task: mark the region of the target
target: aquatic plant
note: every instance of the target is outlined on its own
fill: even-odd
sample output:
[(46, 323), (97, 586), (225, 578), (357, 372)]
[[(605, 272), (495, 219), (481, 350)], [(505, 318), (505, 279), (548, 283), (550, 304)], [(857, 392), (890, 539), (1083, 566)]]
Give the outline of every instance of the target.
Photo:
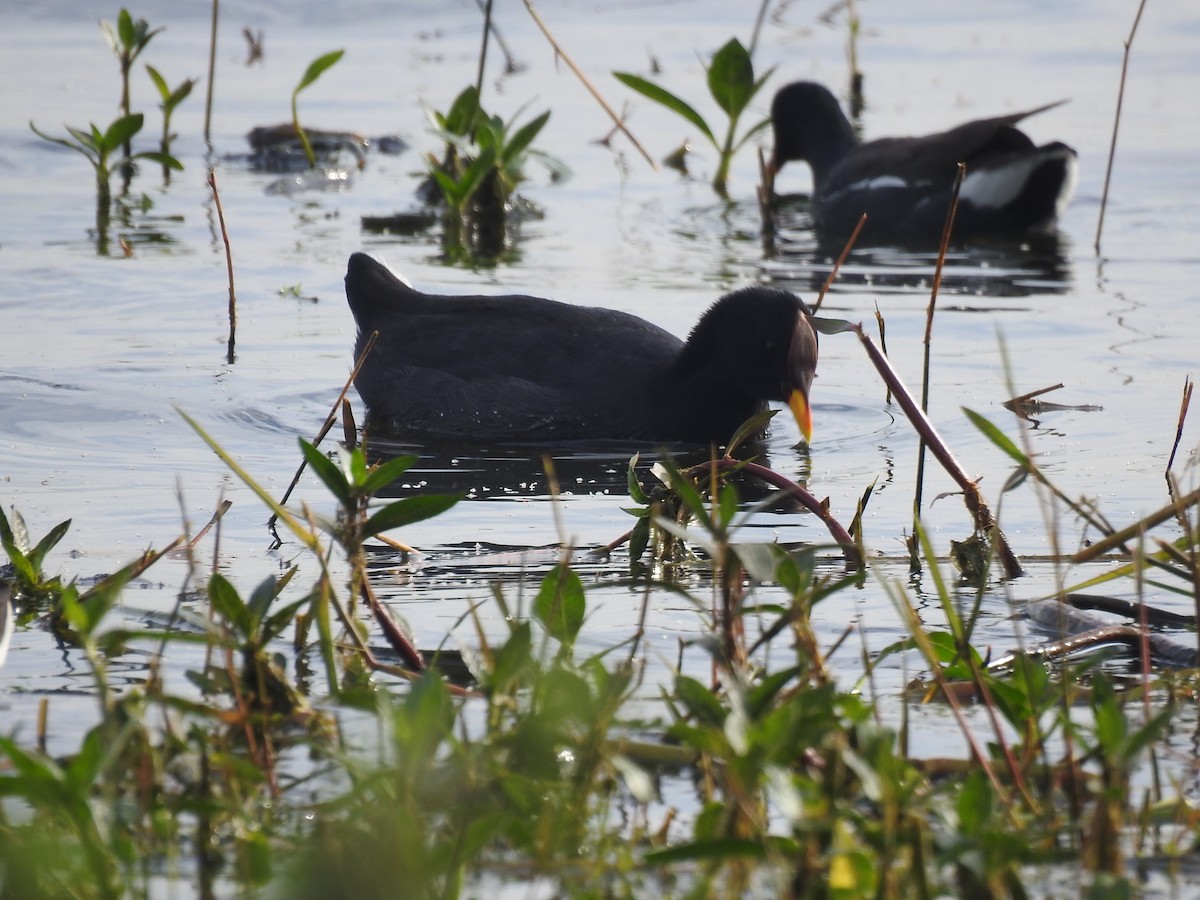
[[(174, 111), (190, 93), (196, 82), (192, 79), (186, 79), (173, 89), (169, 85), (161, 74), (153, 66), (147, 65), (146, 69), (159, 93), (161, 100), (159, 107), (163, 114), (162, 133), (160, 144), (160, 152), (164, 155), (170, 155), (170, 144), (174, 137), (170, 130), (170, 120)], [(163, 172), (164, 180), (169, 180), (170, 165), (163, 165)]]
[(712, 181), (713, 188), (722, 196), (727, 196), (729, 170), (733, 157), (752, 137), (770, 124), (770, 119), (765, 119), (753, 125), (738, 137), (737, 132), (739, 121), (753, 99), (773, 72), (773, 67), (756, 80), (751, 55), (735, 37), (729, 41), (716, 52), (706, 70), (707, 83), (711, 96), (728, 118), (724, 139), (719, 140), (706, 120), (686, 101), (659, 85), (633, 73), (613, 72), (615, 77), (630, 88), (680, 116), (695, 126), (718, 152), (718, 165)]
[[(103, 132), (92, 122), (87, 131), (67, 126), (70, 138), (54, 137), (39, 130), (31, 119), (30, 127), (40, 138), (75, 151), (86, 157), (94, 169), (97, 195), (97, 228), (103, 240), (111, 214), (112, 198), (110, 182), (114, 166), (112, 160), (114, 154), (122, 147), (128, 147), (132, 139), (143, 128), (144, 118), (142, 112), (116, 118)], [(157, 151), (143, 151), (129, 155), (127, 151), (122, 163), (143, 159), (157, 162), (166, 169), (182, 170), (183, 166), (174, 156)]]
[(70, 518), (57, 525), (35, 543), (31, 539), (24, 521), (19, 512), (12, 510), (11, 520), (0, 507), (0, 544), (12, 568), (12, 583), (19, 594), (34, 598), (44, 598), (61, 589), (61, 580), (56, 577), (47, 578), (42, 571), (46, 555), (58, 544), (68, 531), (71, 523)]
[[(116, 27), (106, 21), (101, 21), (100, 27), (109, 46), (119, 63), (122, 83), (120, 108), (125, 118), (132, 114), (130, 102), (130, 75), (134, 63), (155, 35), (161, 32), (163, 28), (151, 29), (147, 21), (143, 19), (134, 20), (126, 8), (122, 8), (118, 15)], [(127, 139), (124, 144), (126, 157), (130, 156), (131, 148)]]
[[(676, 562), (659, 554), (635, 578), (670, 589), (703, 625), (689, 653), (701, 652), (712, 678), (695, 677), (696, 660), (661, 687), (665, 719), (646, 719), (638, 626), (621, 644), (580, 653), (589, 594), (566, 554), (540, 575), (526, 615), (494, 590), (501, 641), (479, 628), (464, 651), (465, 689), (440, 671), (452, 652), (411, 647), (366, 578), (366, 542), (447, 510), (455, 498), (416, 494), (379, 506), (371, 498), (414, 463), (410, 456), (371, 466), (362, 447), (327, 456), (305, 441), (300, 452), (332, 500), (334, 515), (285, 509), (189, 418), (230, 470), (271, 508), (315, 563), (311, 587), (295, 583), (306, 563), (265, 579), (245, 596), (216, 568), (195, 591), (211, 617), (174, 613), (158, 626), (103, 627), (124, 585), (174, 547), (194, 547), (204, 533), (142, 557), (83, 593), (40, 571), (69, 522), (32, 545), (18, 516), (0, 519), (3, 545), (18, 572), (21, 615), (46, 615), (59, 639), (84, 652), (93, 679), (100, 720), (61, 761), (15, 736), (0, 736), (0, 797), (20, 798), (32, 819), (0, 801), (0, 891), (24, 897), (63, 891), (109, 897), (136, 896), (189, 845), (200, 882), (223, 876), (247, 888), (269, 884), (291, 896), (372, 895), (374, 885), (404, 883), (412, 896), (460, 896), (507, 874), (552, 885), (557, 894), (626, 896), (735, 895), (768, 888), (771, 895), (849, 897), (1019, 894), (1070, 859), (1084, 884), (1128, 884), (1121, 861), (1152, 825), (1185, 812), (1179, 797), (1138, 798), (1130, 775), (1170, 722), (1174, 707), (1156, 697), (1146, 713), (1092, 665), (1059, 673), (1049, 661), (1018, 652), (989, 663), (970, 642), (973, 617), (961, 615), (923, 529), (919, 536), (946, 629), (924, 626), (901, 583), (884, 577), (910, 634), (867, 664), (862, 686), (835, 685), (826, 661), (843, 640), (826, 645), (812, 626), (812, 612), (861, 582), (862, 573), (829, 563), (820, 547), (791, 548), (741, 538), (747, 512), (725, 475), (747, 467), (662, 465), (663, 492), (646, 493), (631, 467), (631, 494), (647, 511), (638, 518), (676, 543)], [(909, 647), (920, 653), (930, 674), (910, 690), (951, 706), (971, 752), (969, 761), (910, 758), (906, 729), (883, 726), (869, 688), (874, 666)], [(142, 685), (111, 686), (107, 660), (134, 644), (156, 658), (183, 642), (205, 644), (209, 662), (187, 674), (199, 697), (149, 677)], [(345, 749), (327, 710), (375, 719), (380, 747)], [(402, 663), (387, 662), (365, 639), (356, 609), (361, 598)], [(986, 738), (961, 713), (962, 698), (978, 698), (991, 722)], [(349, 565), (348, 594), (333, 573), (333, 555), (321, 535), (329, 536)], [(324, 682), (291, 675), (310, 652), (323, 661)], [(660, 797), (660, 785), (676, 805), (686, 795), (696, 813), (679, 822)], [(295, 662), (290, 665), (283, 638), (290, 631)], [(313, 768), (324, 786), (312, 791)]]
[(300, 93), (316, 81), (327, 70), (338, 62), (344, 54), (344, 49), (340, 49), (325, 54), (312, 61), (293, 90), (291, 97), (292, 124), (300, 140), (310, 168), (315, 168), (316, 164), (315, 155), (307, 135), (300, 123), (298, 112), (298, 97)]
[(484, 257), (495, 257), (503, 247), (507, 215), (517, 186), (526, 176), (528, 160), (537, 159), (556, 177), (564, 176), (566, 168), (562, 163), (531, 146), (550, 118), (549, 110), (517, 128), (514, 120), (506, 123), (500, 116), (488, 114), (481, 106), (477, 87), (469, 86), (458, 95), (445, 113), (435, 110), (428, 111), (433, 131), (444, 142), (441, 157), (428, 155), (426, 159), (429, 175), (437, 186), (448, 213), (445, 222), (448, 252), (453, 257), (467, 248)]

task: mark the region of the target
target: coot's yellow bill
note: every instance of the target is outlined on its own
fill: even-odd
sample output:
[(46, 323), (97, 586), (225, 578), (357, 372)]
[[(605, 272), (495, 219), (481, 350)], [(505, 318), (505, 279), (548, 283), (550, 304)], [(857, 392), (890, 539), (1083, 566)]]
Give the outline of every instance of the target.
[(792, 390), (788, 398), (788, 403), (801, 432), (807, 442), (811, 440), (812, 425), (811, 410), (807, 398), (801, 390)]

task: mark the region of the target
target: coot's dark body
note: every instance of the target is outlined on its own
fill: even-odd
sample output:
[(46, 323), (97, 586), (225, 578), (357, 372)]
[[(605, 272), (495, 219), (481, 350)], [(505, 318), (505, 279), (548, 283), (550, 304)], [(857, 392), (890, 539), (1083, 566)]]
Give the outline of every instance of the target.
[(526, 296), (438, 296), (415, 291), (373, 258), (357, 252), (350, 258), (346, 279), (347, 296), (358, 327), (356, 357), (376, 329), (380, 335), (355, 383), (373, 426), (418, 440), (482, 442), (529, 442), (623, 440), (654, 442), (723, 442), (769, 399), (802, 404), (807, 421), (807, 393), (816, 361), (816, 339), (802, 301), (787, 291), (755, 286), (727, 295), (709, 309), (686, 344), (664, 330), (631, 314)]
[(971, 121), (943, 132), (924, 136), (885, 138), (861, 143), (833, 94), (817, 83), (799, 82), (782, 87), (772, 103), (772, 119), (775, 141), (771, 167), (777, 172), (789, 161), (808, 161), (813, 173), (812, 213), (817, 234), (824, 243), (840, 243), (849, 237), (864, 211), (869, 217), (859, 240), (868, 243), (935, 244), (942, 234), (960, 161), (966, 163), (966, 176), (960, 191), (953, 235), (958, 240), (993, 237), (1010, 238), (1051, 230), (1074, 190), (1077, 153), (1061, 141), (1038, 146), (1016, 126), (1021, 120), (1058, 104), (1013, 114)]

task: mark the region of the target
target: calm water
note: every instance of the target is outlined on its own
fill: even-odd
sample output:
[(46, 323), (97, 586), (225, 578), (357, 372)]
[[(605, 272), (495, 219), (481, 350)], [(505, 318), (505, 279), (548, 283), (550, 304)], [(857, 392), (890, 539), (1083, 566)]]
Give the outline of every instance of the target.
[[(95, 22), (118, 11), (85, 2), (0, 3), (0, 405), (0, 498), (40, 534), (67, 517), (74, 523), (48, 568), (91, 579), (205, 521), (223, 497), (234, 501), (221, 533), (221, 567), (243, 589), (296, 561), (303, 585), (316, 569), (294, 543), (270, 551), (264, 510), (174, 412), (191, 413), (257, 478), (281, 494), (298, 462), (297, 436), (313, 436), (348, 373), (354, 330), (340, 285), (348, 253), (366, 247), (430, 291), (529, 292), (629, 310), (683, 334), (706, 305), (729, 288), (767, 277), (810, 297), (827, 272), (799, 208), (785, 214), (776, 255), (760, 245), (753, 153), (737, 159), (727, 206), (708, 189), (714, 156), (699, 146), (691, 178), (649, 168), (622, 138), (599, 145), (611, 126), (515, 3), (497, 21), (521, 71), (506, 76), (494, 46), (484, 103), (507, 117), (554, 111), (538, 146), (570, 164), (574, 177), (552, 185), (537, 169), (523, 191), (545, 214), (524, 224), (513, 261), (481, 272), (441, 264), (436, 232), (405, 239), (364, 234), (359, 218), (411, 209), (423, 152), (436, 149), (423, 108), (443, 109), (474, 76), (479, 18), (473, 2), (223, 3), (211, 152), (202, 142), (202, 86), (173, 119), (185, 171), (167, 186), (146, 166), (133, 183), (154, 205), (119, 231), (135, 247), (133, 259), (96, 255), (91, 171), (81, 157), (37, 140), (27, 122), (50, 132), (114, 117), (119, 76)], [(1166, 503), (1164, 476), (1185, 377), (1196, 374), (1200, 302), (1199, 11), (1188, 4), (1150, 4), (1136, 39), (1101, 257), (1092, 251), (1121, 58), (1135, 3), (973, 2), (861, 4), (866, 136), (927, 132), (964, 119), (1071, 99), (1027, 124), (1037, 141), (1061, 139), (1080, 151), (1081, 184), (1050, 249), (971, 252), (951, 258), (934, 330), (932, 414), (940, 432), (995, 505), (1009, 466), (960, 414), (964, 405), (989, 416), (1013, 436), (1023, 426), (1000, 405), (1007, 397), (1063, 382), (1048, 399), (1071, 407), (1025, 427), (1043, 468), (1068, 495), (1092, 497), (1117, 528)], [(624, 455), (593, 453), (560, 457), (557, 519), (538, 464), (477, 448), (424, 461), (413, 484), (470, 486), (474, 496), (447, 515), (398, 535), (424, 554), (418, 566), (380, 555), (379, 586), (426, 648), (442, 643), (462, 612), (499, 580), (518, 602), (555, 557), (546, 545), (599, 546), (625, 532)], [(916, 440), (850, 336), (823, 341), (812, 452), (795, 451), (795, 427), (781, 421), (769, 440), (772, 465), (809, 483), (847, 523), (863, 490), (877, 483), (864, 528), (880, 578), (904, 578), (902, 539), (910, 526)], [(658, 159), (697, 134), (681, 121), (633, 97), (607, 73), (661, 68), (660, 80), (715, 120), (697, 59), (735, 34), (748, 41), (754, 7), (716, 1), (559, 3), (538, 4), (557, 38), (616, 107), (628, 101), (630, 127)], [(238, 160), (250, 128), (288, 119), (290, 91), (311, 58), (341, 46), (347, 56), (300, 98), (308, 125), (401, 136), (413, 146), (400, 156), (374, 155), (342, 190), (286, 194)], [(892, 359), (916, 389), (932, 260), (885, 250), (856, 254), (826, 302), (826, 314), (866, 321), (883, 312)], [(1069, 513), (1051, 512), (1027, 486), (1003, 498), (1001, 520), (1017, 552), (1030, 559), (1028, 578), (990, 592), (979, 642), (1004, 649), (1016, 640), (1006, 600), (1032, 597), (1101, 572), (1097, 567), (1067, 572), (1038, 558), (1091, 537)], [(90, 701), (70, 694), (85, 667), (33, 626), (19, 632), (0, 680), (0, 728), (29, 733), (39, 697), (51, 692), (51, 750), (73, 748)], [(794, 78), (822, 80), (841, 93), (847, 80), (844, 25), (818, 20), (818, 7), (791, 1), (774, 7), (755, 53), (759, 71), (777, 67), (768, 92)], [(173, 84), (207, 70), (207, 11), (157, 0), (131, 10), (165, 28), (143, 56)], [(626, 559), (581, 560), (591, 611), (583, 643), (597, 650), (627, 638), (642, 595), (621, 585)], [(904, 633), (885, 591), (875, 582), (818, 610), (820, 633), (830, 643), (862, 615), (867, 647), (881, 649)], [(695, 610), (667, 596), (651, 598), (648, 697), (702, 621)], [(225, 361), (227, 275), (205, 177), (206, 159), (214, 161), (231, 236), (240, 306), (236, 362)], [(183, 562), (163, 561), (127, 593), (122, 613), (133, 621), (171, 608), (187, 573)], [(820, 542), (826, 534), (810, 517), (761, 513), (749, 517), (744, 539)], [(958, 498), (942, 498), (927, 513), (939, 551), (971, 530)], [(959, 737), (940, 709), (914, 711), (929, 752), (945, 753)], [(1175, 471), (1192, 488), (1200, 426), (1188, 420)], [(874, 683), (892, 696), (920, 662), (893, 658)], [(146, 148), (160, 125), (151, 84), (135, 78), (134, 105), (147, 111)], [(242, 26), (264, 29), (265, 61), (247, 68)], [(861, 672), (855, 639), (832, 662), (849, 684)], [(328, 499), (309, 478), (296, 498), (329, 512)], [(1188, 753), (1196, 716), (1180, 715), (1175, 742)], [(807, 191), (807, 175), (789, 166), (779, 189)], [(912, 595), (933, 627), (942, 618), (915, 584)], [(925, 486), (927, 502), (952, 484), (935, 472)], [(701, 672), (708, 662), (695, 649), (684, 664)], [(172, 659), (176, 679), (197, 661)], [(1174, 596), (1150, 596), (1159, 605), (1183, 608)]]

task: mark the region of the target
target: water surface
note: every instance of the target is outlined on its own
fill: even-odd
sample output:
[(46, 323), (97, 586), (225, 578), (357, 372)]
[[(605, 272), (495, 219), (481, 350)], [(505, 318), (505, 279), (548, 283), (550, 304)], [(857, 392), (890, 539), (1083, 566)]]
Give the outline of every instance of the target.
[[(340, 286), (348, 254), (366, 248), (430, 292), (528, 292), (635, 312), (681, 335), (719, 294), (754, 280), (771, 280), (811, 297), (828, 272), (799, 207), (785, 210), (774, 254), (765, 253), (759, 234), (753, 153), (737, 158), (727, 204), (707, 186), (715, 160), (688, 125), (624, 91), (609, 71), (650, 72), (713, 119), (698, 60), (736, 34), (748, 41), (753, 11), (715, 0), (538, 4), (555, 35), (659, 159), (687, 138), (697, 145), (690, 177), (650, 168), (622, 137), (600, 145), (611, 125), (516, 4), (497, 17), (521, 71), (508, 75), (493, 47), (484, 102), (507, 117), (553, 111), (539, 146), (570, 164), (574, 177), (553, 184), (536, 169), (522, 191), (545, 215), (525, 222), (511, 260), (490, 269), (444, 265), (435, 232), (403, 238), (363, 233), (360, 218), (411, 209), (423, 152), (435, 150), (424, 107), (443, 109), (474, 76), (479, 17), (474, 3), (223, 3), (211, 149), (202, 140), (202, 86), (175, 115), (176, 151), (187, 169), (166, 185), (146, 166), (134, 183), (154, 204), (114, 230), (133, 246), (133, 258), (96, 253), (91, 172), (82, 158), (36, 139), (27, 122), (51, 132), (113, 117), (119, 78), (89, 4), (64, 0), (2, 10), (0, 157), (0, 498), (40, 534), (67, 517), (73, 528), (48, 566), (85, 579), (110, 571), (206, 520), (222, 498), (234, 501), (220, 534), (221, 569), (244, 590), (293, 562), (303, 585), (317, 570), (293, 542), (271, 550), (264, 510), (176, 414), (186, 409), (261, 482), (281, 494), (299, 460), (296, 437), (314, 435), (349, 371), (354, 328)], [(1166, 503), (1164, 475), (1185, 377), (1195, 374), (1200, 288), (1200, 132), (1194, 110), (1200, 13), (1187, 4), (1149, 5), (1135, 44), (1101, 255), (1092, 250), (1130, 4), (1044, 4), (1019, 1), (864, 5), (859, 54), (868, 102), (861, 125), (867, 137), (932, 131), (963, 119), (1071, 99), (1027, 124), (1037, 141), (1063, 140), (1080, 151), (1079, 192), (1049, 245), (952, 253), (934, 326), (930, 415), (968, 472), (980, 477), (1017, 552), (1033, 561), (1096, 537), (1027, 486), (998, 500), (1010, 464), (960, 413), (969, 406), (1024, 440), (1066, 494), (1092, 498), (1119, 528)], [(472, 492), (453, 512), (397, 536), (422, 551), (419, 565), (382, 552), (376, 559), (379, 588), (426, 648), (473, 636), (447, 633), (499, 581), (519, 605), (554, 560), (557, 543), (585, 549), (610, 542), (627, 529), (623, 454), (560, 453), (557, 502), (536, 459), (470, 450), (421, 462), (412, 489), (450, 479)], [(905, 579), (902, 543), (911, 526), (916, 440), (850, 336), (825, 339), (814, 395), (816, 430), (811, 450), (797, 450), (795, 426), (778, 419), (767, 449), (773, 466), (809, 484), (846, 523), (868, 484), (877, 486), (863, 525), (879, 578)], [(338, 191), (286, 193), (238, 160), (250, 128), (287, 119), (290, 91), (311, 58), (340, 46), (347, 56), (301, 97), (302, 116), (314, 126), (402, 136), (413, 148), (399, 156), (376, 155)], [(918, 386), (932, 258), (883, 249), (854, 254), (826, 301), (825, 314), (866, 322), (883, 313), (891, 358), (912, 387)], [(40, 697), (51, 695), (50, 749), (70, 750), (88, 723), (83, 662), (34, 625), (17, 632), (0, 684), (4, 728), (29, 734)], [(844, 91), (846, 28), (805, 3), (775, 5), (755, 51), (760, 72), (775, 66), (770, 88), (807, 77)], [(609, 561), (578, 557), (590, 596), (583, 646), (598, 649), (626, 640), (645, 594), (624, 581), (628, 562), (619, 551)], [(207, 11), (156, 0), (131, 11), (167, 28), (145, 53), (172, 84), (206, 71)], [(831, 645), (851, 622), (861, 621), (865, 647), (878, 651), (904, 632), (876, 579), (816, 610), (820, 637)], [(647, 698), (703, 624), (704, 612), (667, 595), (650, 597)], [(1032, 561), (1026, 578), (988, 593), (979, 644), (1005, 648), (1017, 641), (1006, 604), (1100, 572)], [(164, 560), (126, 594), (121, 614), (133, 621), (171, 609), (187, 576), (186, 562)], [(948, 478), (933, 470), (925, 485), (926, 519), (940, 553), (971, 530), (964, 512)], [(236, 360), (226, 360), (226, 269), (205, 173), (214, 164), (233, 246), (239, 309)], [(812, 516), (761, 512), (747, 517), (745, 540), (809, 543), (827, 540)], [(1001, 406), (1007, 397), (1062, 382), (1050, 399), (1071, 407), (1022, 424)], [(917, 709), (919, 752), (945, 753), (958, 734), (941, 709)], [(872, 688), (893, 698), (920, 662), (897, 656), (882, 665)], [(1195, 417), (1187, 422), (1175, 474), (1195, 487)], [(858, 638), (831, 660), (848, 685), (861, 673)], [(246, 67), (242, 26), (265, 30), (265, 62)], [(150, 82), (134, 80), (134, 104), (159, 128)], [(331, 513), (330, 499), (307, 477), (295, 499)], [(929, 626), (943, 624), (918, 581), (911, 592)], [(780, 189), (803, 193), (808, 177), (792, 165)], [(695, 647), (683, 653), (685, 667), (703, 674), (708, 659)], [(172, 657), (167, 675), (177, 679), (198, 660)], [(1153, 594), (1152, 602), (1182, 610), (1178, 597)], [(1178, 740), (1185, 748), (1194, 723), (1182, 717)], [(690, 585), (702, 599), (709, 591), (700, 573)]]

